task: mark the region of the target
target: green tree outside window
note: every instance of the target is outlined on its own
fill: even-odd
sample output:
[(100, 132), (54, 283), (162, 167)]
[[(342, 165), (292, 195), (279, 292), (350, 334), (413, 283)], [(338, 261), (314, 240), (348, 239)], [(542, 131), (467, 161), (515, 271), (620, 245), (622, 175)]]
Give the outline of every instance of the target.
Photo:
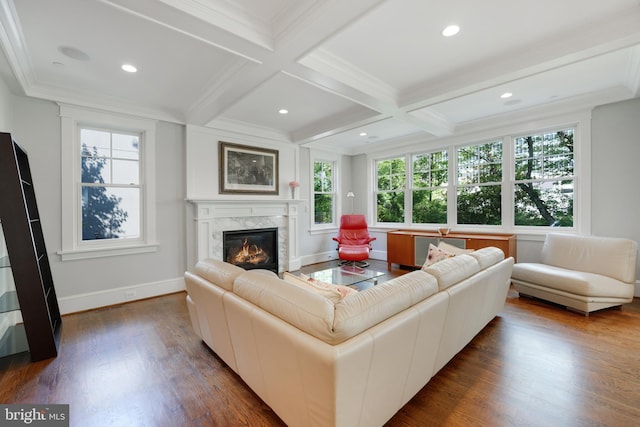
[(334, 165), (332, 162), (320, 161), (314, 161), (314, 224), (334, 224)]
[(377, 222), (404, 223), (404, 211), (406, 180), (406, 172), (405, 159), (401, 157), (393, 159), (384, 160), (376, 162), (377, 180), (377, 190), (376, 194), (377, 204)]

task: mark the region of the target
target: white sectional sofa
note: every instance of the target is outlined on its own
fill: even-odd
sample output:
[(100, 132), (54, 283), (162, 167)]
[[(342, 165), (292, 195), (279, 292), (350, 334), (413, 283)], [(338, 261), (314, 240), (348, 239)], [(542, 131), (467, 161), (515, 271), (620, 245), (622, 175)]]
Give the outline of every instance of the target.
[(261, 270), (244, 271), (238, 267), (215, 260), (200, 261), (192, 272), (185, 273), (188, 309), (195, 332), (289, 426), (381, 426), (406, 403), (503, 308), (509, 288), (513, 258), (504, 259), (501, 249), (486, 248), (481, 250), (447, 259), (422, 270), (414, 271), (346, 297), (336, 304), (319, 294), (279, 278), (273, 273)]
[(540, 263), (518, 263), (513, 267), (512, 284), (521, 295), (535, 297), (556, 303), (588, 316), (590, 312), (631, 302), (634, 295), (637, 264), (637, 243), (629, 239), (604, 237), (572, 235), (552, 233), (546, 236), (542, 250)]

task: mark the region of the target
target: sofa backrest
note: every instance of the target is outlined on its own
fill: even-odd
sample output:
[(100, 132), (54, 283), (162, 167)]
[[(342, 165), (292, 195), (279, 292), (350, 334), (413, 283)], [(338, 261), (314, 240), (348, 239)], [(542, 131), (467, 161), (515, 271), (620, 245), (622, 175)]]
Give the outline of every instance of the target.
[(541, 263), (567, 269), (603, 275), (628, 283), (635, 283), (636, 273), (637, 243), (631, 239), (572, 235), (549, 233), (546, 237), (542, 250)]
[(233, 292), (241, 297), (266, 311), (295, 326), (299, 329), (326, 342), (331, 342), (335, 308), (333, 303), (327, 298), (304, 288), (280, 279), (276, 275), (268, 276), (256, 270), (249, 270), (238, 276), (233, 285)]
[(233, 288), (234, 293), (296, 327), (329, 344), (338, 344), (414, 305), (438, 292), (437, 282), (433, 277), (421, 271), (414, 271), (347, 297), (335, 304), (325, 297), (301, 287), (272, 276), (265, 275), (256, 270), (251, 270), (243, 273), (236, 278)]
[(458, 283), (467, 278), (480, 271), (480, 264), (475, 258), (467, 254), (464, 254), (443, 260), (423, 269), (423, 271), (431, 275), (437, 279), (439, 290), (442, 291), (453, 285)]
[(435, 278), (419, 270), (408, 273), (345, 298), (335, 306), (335, 317), (333, 327), (333, 343), (338, 343), (358, 334), (433, 295), (438, 292), (438, 286)]
[(231, 292), (235, 278), (245, 271), (243, 268), (215, 259), (205, 259), (198, 262), (195, 267), (194, 272), (198, 275), (226, 290)]

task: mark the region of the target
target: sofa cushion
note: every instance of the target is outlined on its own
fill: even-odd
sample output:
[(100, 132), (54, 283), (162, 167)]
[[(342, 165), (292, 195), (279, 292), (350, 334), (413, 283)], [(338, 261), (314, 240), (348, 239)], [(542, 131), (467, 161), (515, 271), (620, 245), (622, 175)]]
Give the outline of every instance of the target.
[(234, 282), (233, 287), (234, 293), (248, 301), (309, 334), (325, 341), (330, 341), (332, 337), (332, 330), (335, 310), (333, 302), (317, 293), (275, 277), (268, 276), (249, 270), (238, 276)]
[(422, 271), (417, 270), (395, 278), (382, 284), (377, 285), (344, 299), (339, 303), (335, 305), (335, 318), (333, 326), (333, 345), (344, 341), (410, 307), (438, 292), (438, 286), (435, 278)]
[(602, 275), (566, 269), (559, 267), (535, 263), (518, 263), (514, 265), (512, 273), (512, 280), (543, 285), (546, 287), (559, 290), (577, 295), (593, 297), (632, 298), (634, 293), (634, 286), (630, 284)]
[(195, 273), (218, 286), (219, 286), (228, 291), (232, 290), (235, 278), (246, 271), (240, 267), (215, 259), (205, 259), (198, 262), (195, 267)]
[(504, 259), (504, 252), (500, 249), (496, 247), (486, 247), (469, 254), (479, 263), (481, 271), (492, 265), (496, 264)]
[(441, 291), (463, 280), (480, 271), (480, 265), (476, 259), (469, 254), (464, 254), (449, 258), (423, 269), (423, 271), (433, 276), (437, 279), (439, 290)]

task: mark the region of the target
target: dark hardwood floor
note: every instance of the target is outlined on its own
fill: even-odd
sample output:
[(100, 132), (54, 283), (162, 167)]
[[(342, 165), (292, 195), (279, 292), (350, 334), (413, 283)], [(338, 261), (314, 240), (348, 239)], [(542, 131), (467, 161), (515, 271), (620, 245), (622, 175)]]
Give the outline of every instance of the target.
[[(521, 298), (512, 290), (503, 311), (464, 349), (441, 370), (419, 393), (388, 422), (387, 426), (638, 426), (640, 421), (640, 300), (636, 300), (622, 309), (597, 312), (586, 317), (540, 301)], [(64, 316), (60, 352), (57, 358), (30, 364), (28, 354), (0, 359), (0, 403), (69, 403), (71, 426), (280, 426), (284, 423), (211, 351), (192, 332), (183, 292), (83, 313)], [(370, 268), (386, 271), (386, 262), (373, 262)], [(385, 278), (403, 274), (405, 270), (392, 270)], [(316, 264), (302, 270), (308, 272), (322, 267)]]

